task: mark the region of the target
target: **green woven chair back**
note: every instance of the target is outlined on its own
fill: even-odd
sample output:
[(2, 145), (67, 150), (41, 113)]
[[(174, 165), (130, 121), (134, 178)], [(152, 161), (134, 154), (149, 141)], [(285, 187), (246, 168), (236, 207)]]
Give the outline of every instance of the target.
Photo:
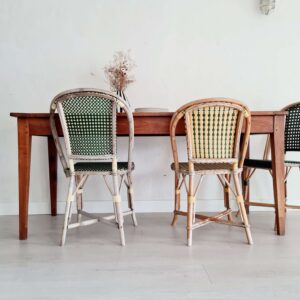
[(197, 107), (188, 111), (186, 117), (186, 125), (190, 130), (190, 139), (192, 159), (226, 159), (237, 158), (237, 150), (236, 145), (239, 122), (239, 116), (241, 111), (233, 107), (221, 105), (212, 105), (210, 106)]
[(289, 106), (287, 109), (288, 114), (286, 118), (285, 129), (285, 151), (300, 151), (300, 103), (296, 103), (296, 104)]
[(71, 155), (78, 156), (88, 156), (113, 155), (113, 134), (112, 129), (115, 125), (115, 121), (113, 121), (113, 114), (114, 104), (111, 100), (96, 96), (83, 95), (81, 96), (72, 95), (61, 102), (62, 110), (66, 125), (70, 147)]
[[(133, 146), (134, 132), (133, 115), (127, 103), (122, 99), (113, 93), (103, 90), (87, 88), (79, 88), (65, 91), (57, 95), (52, 101), (50, 107), (50, 126), (59, 158), (67, 177), (74, 171), (74, 161), (89, 160), (106, 160), (117, 161), (117, 108), (121, 106), (127, 119), (129, 132), (128, 139), (128, 167), (132, 165), (131, 159)], [(55, 112), (59, 112), (58, 113), (62, 130), (62, 134), (59, 129)], [(61, 133), (64, 138), (64, 146), (60, 141), (59, 136)]]

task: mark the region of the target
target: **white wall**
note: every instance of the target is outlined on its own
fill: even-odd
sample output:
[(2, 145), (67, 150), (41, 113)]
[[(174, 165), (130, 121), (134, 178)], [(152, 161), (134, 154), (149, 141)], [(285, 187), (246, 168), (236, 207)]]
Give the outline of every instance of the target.
[[(0, 0), (0, 55), (1, 137), (0, 214), (16, 214), (18, 209), (17, 142), (16, 120), (9, 117), (9, 112), (47, 112), (51, 99), (62, 90), (78, 87), (89, 87), (108, 88), (102, 70), (115, 51), (130, 49), (137, 65), (135, 72), (136, 82), (126, 91), (133, 107), (148, 106), (168, 107), (172, 111), (185, 102), (203, 97), (221, 96), (234, 98), (244, 101), (253, 110), (276, 110), (289, 103), (300, 99), (300, 0), (278, 1), (275, 13), (269, 17), (259, 13), (258, 0), (197, 0), (193, 1), (157, 0), (119, 0), (80, 0)], [(135, 192), (138, 211), (172, 211), (173, 175), (169, 168), (171, 152), (168, 138), (136, 138), (135, 159), (137, 168), (135, 174)], [(47, 165), (47, 148), (45, 138), (33, 138), (30, 207), (30, 213), (49, 213), (49, 195)], [(104, 185), (94, 178), (87, 184), (86, 207), (96, 211), (106, 211), (110, 209), (109, 195), (104, 189)], [(204, 210), (215, 210), (222, 207), (222, 194), (214, 179), (206, 179), (203, 184), (200, 205)], [(258, 172), (252, 182), (252, 195), (256, 200), (273, 199), (271, 178), (265, 172)], [(299, 175), (295, 173), (290, 176), (289, 199), (293, 202), (300, 198), (298, 185)], [(58, 202), (61, 212), (66, 194), (67, 181), (59, 168)], [(261, 138), (255, 138), (251, 152), (258, 157), (263, 145)]]

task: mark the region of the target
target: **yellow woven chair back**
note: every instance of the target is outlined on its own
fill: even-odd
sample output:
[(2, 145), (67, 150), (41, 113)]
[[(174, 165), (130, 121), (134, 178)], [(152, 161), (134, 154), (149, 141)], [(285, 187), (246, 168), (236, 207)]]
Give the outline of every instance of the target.
[(199, 107), (187, 111), (185, 118), (187, 130), (190, 130), (190, 136), (191, 156), (192, 159), (223, 159), (234, 158), (236, 157), (235, 148), (235, 140), (237, 131), (238, 123), (239, 110), (232, 107), (227, 107), (219, 104), (218, 105)]
[[(176, 128), (179, 119), (184, 118), (185, 122), (188, 153), (188, 159), (194, 162), (217, 161), (230, 161), (234, 160), (239, 161), (239, 166), (243, 163), (250, 132), (250, 113), (247, 107), (240, 102), (231, 99), (219, 98), (211, 98), (194, 101), (187, 104), (178, 109), (174, 115), (171, 122), (171, 140), (173, 134), (173, 140), (172, 145), (174, 144)], [(242, 147), (240, 147), (240, 140), (244, 123), (244, 137)], [(177, 152), (177, 149), (172, 148)], [(240, 163), (240, 157), (242, 161)]]

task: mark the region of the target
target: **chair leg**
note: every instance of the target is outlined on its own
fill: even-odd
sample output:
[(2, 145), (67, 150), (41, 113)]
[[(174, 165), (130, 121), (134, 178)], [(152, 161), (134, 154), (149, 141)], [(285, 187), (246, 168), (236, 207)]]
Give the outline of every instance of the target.
[(178, 188), (179, 183), (179, 179), (180, 177), (175, 174), (175, 203), (173, 219), (171, 225), (171, 226), (175, 226), (177, 222), (178, 218), (178, 215), (174, 212), (180, 210), (180, 188)]
[[(250, 193), (249, 184), (250, 180), (248, 178), (248, 174), (244, 173), (246, 172), (244, 170), (242, 173), (242, 191), (244, 202), (245, 208), (247, 215), (249, 215), (250, 209), (249, 201), (250, 197)], [(240, 211), (239, 209), (236, 215), (238, 217), (240, 215)]]
[(249, 173), (251, 169), (248, 169), (248, 167), (245, 171), (245, 168), (242, 173), (242, 188), (244, 199), (244, 200), (247, 204), (246, 209), (247, 214), (249, 214), (250, 210), (250, 204), (249, 206), (250, 196), (250, 188), (249, 183), (250, 185)]
[(244, 224), (247, 238), (249, 244), (253, 244), (253, 241), (251, 233), (247, 215), (244, 203), (244, 201), (241, 189), (241, 184), (237, 173), (233, 173), (234, 180), (237, 196), (237, 201), (242, 220)]
[(287, 180), (285, 180), (284, 184), (285, 182), (285, 200), (287, 203)]
[(67, 229), (69, 223), (71, 218), (71, 208), (74, 197), (73, 193), (75, 185), (75, 179), (73, 175), (70, 180), (69, 187), (68, 195), (66, 205), (65, 211), (65, 215), (63, 229), (61, 240), (61, 246), (63, 246), (65, 244)]
[[(193, 203), (188, 203), (187, 214), (187, 244), (188, 246), (192, 246), (192, 229), (193, 213)], [(190, 202), (189, 200), (188, 202)]]
[(117, 220), (120, 234), (121, 245), (124, 246), (125, 246), (125, 238), (123, 225), (124, 221), (124, 219), (121, 206), (121, 198), (119, 193), (118, 180), (117, 174), (114, 174), (112, 175), (113, 179), (113, 190), (114, 194), (113, 195), (113, 199), (115, 207)]
[(118, 223), (118, 219), (116, 207), (116, 204), (113, 200), (113, 207), (115, 218), (115, 222)]
[(193, 225), (196, 221), (196, 201), (194, 201), (193, 205), (193, 209), (192, 216), (193, 214), (192, 221)]
[(124, 220), (121, 207), (121, 202), (116, 202), (115, 204), (117, 216), (119, 230), (120, 234), (120, 239), (122, 247), (123, 246), (125, 246), (125, 239), (124, 228), (123, 226)]
[(136, 226), (138, 225), (135, 213), (134, 206), (134, 197), (133, 193), (132, 182), (131, 175), (129, 174), (127, 175), (128, 183), (127, 196), (128, 200), (128, 204), (129, 208), (132, 212), (132, 217), (133, 225)]
[(192, 246), (192, 224), (193, 226), (194, 201), (193, 187), (194, 175), (189, 175), (189, 181), (188, 198), (187, 217), (187, 244), (188, 246)]
[[(229, 187), (226, 183), (226, 185), (224, 189), (224, 205), (226, 209), (230, 209), (230, 201), (229, 197), (230, 193)], [(231, 213), (227, 215), (228, 221), (232, 222), (232, 215)], [(228, 181), (229, 183), (230, 181), (230, 175), (226, 174), (225, 176)]]
[[(82, 215), (78, 212), (83, 209), (83, 205), (82, 192), (79, 191), (76, 195), (77, 212), (77, 222), (81, 223)], [(76, 182), (76, 185), (78, 185), (81, 179), (81, 176), (76, 176), (75, 178)]]

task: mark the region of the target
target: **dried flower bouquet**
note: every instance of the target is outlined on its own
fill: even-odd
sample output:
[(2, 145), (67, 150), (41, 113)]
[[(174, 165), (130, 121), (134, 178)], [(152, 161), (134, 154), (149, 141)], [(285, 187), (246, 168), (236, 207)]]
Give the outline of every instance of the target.
[(135, 66), (133, 61), (130, 56), (130, 51), (119, 51), (114, 54), (113, 59), (104, 69), (105, 75), (110, 85), (110, 89), (118, 93), (120, 92), (124, 92), (128, 85), (135, 81), (134, 76), (130, 73)]

